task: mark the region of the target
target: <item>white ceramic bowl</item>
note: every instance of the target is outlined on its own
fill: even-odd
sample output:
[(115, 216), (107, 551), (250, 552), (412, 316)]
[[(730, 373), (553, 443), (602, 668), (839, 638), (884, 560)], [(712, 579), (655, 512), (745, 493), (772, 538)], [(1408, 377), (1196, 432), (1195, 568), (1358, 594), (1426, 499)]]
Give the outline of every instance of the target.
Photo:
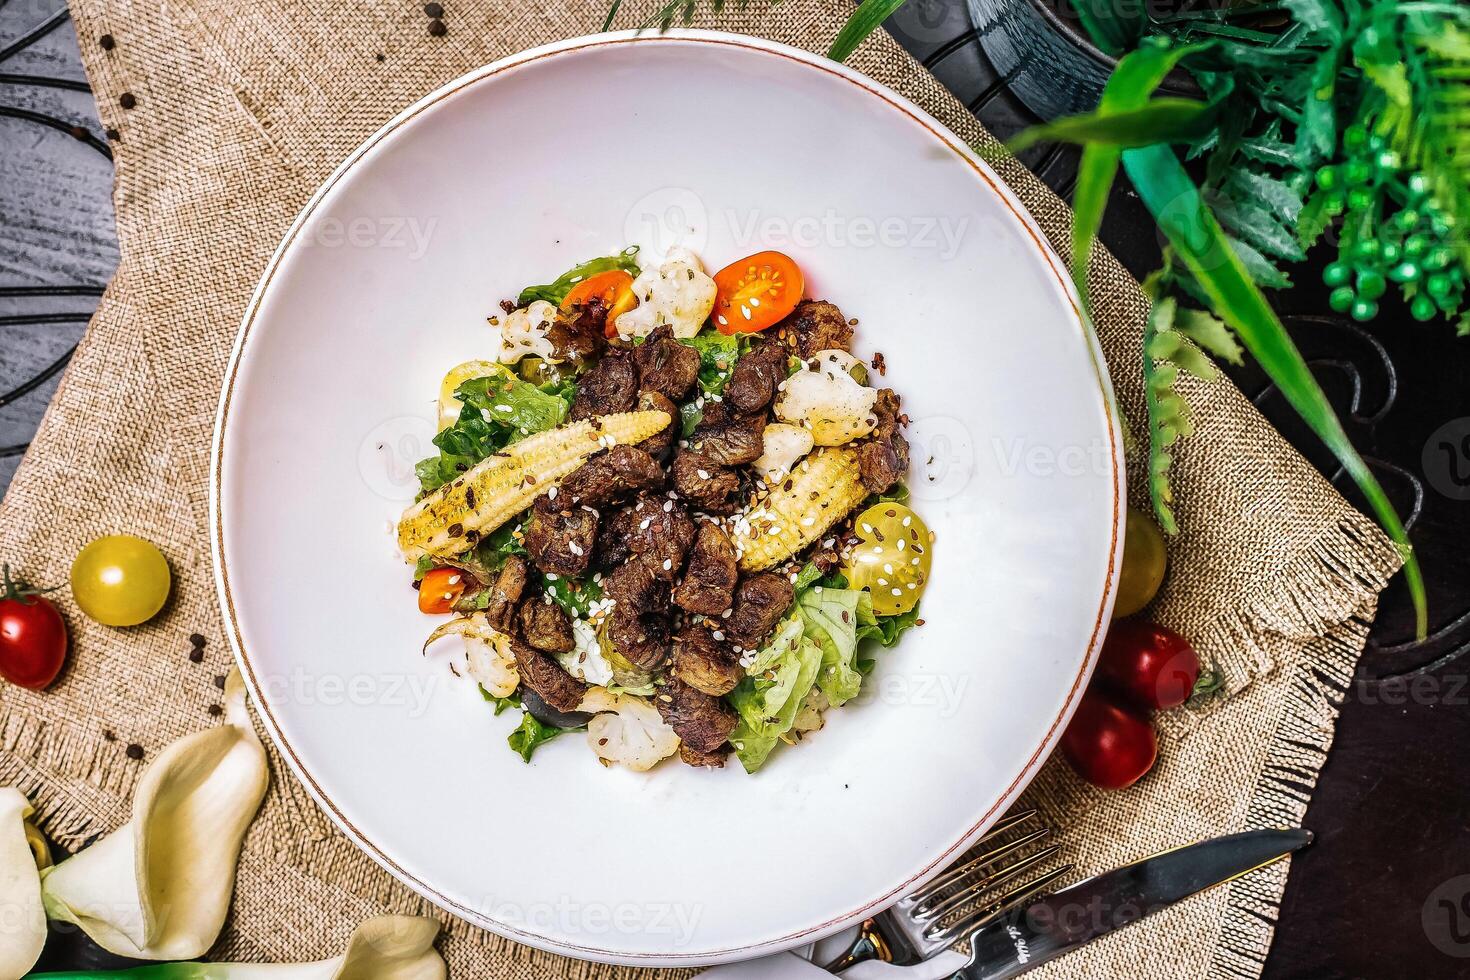
[[(896, 95), (836, 63), (772, 43), (716, 33), (675, 32), (667, 36), (601, 35), (528, 51), (465, 76), (415, 104), (373, 136), (320, 189), (287, 235), (246, 314), (221, 400), (212, 479), (216, 572), (231, 638), (259, 710), (290, 765), (343, 831), (392, 873), (444, 908), (507, 937), (583, 958), (643, 964), (707, 964), (795, 947), (877, 910), (956, 857), (1022, 790), (1054, 745), (1086, 682), (1110, 612), (1119, 554), (1124, 475), (1105, 367), (1075, 308), (1063, 268), (1011, 193), (939, 123)], [(418, 651), (432, 623), (418, 612), (389, 529), (413, 492), (412, 462), (431, 453), (433, 397), (447, 367), (496, 350), (486, 319), (501, 298), (633, 240), (652, 257), (678, 240), (693, 245), (713, 268), (766, 246), (789, 251), (806, 270), (809, 296), (832, 299), (856, 319), (859, 353), (884, 352), (888, 376), (913, 421), (913, 503), (938, 534), (922, 626), (884, 654), (860, 701), (830, 713), (826, 728), (751, 775), (666, 764), (647, 775), (601, 768), (580, 735), (557, 739), (526, 765), (504, 745), (512, 716), (495, 717), (473, 687)]]

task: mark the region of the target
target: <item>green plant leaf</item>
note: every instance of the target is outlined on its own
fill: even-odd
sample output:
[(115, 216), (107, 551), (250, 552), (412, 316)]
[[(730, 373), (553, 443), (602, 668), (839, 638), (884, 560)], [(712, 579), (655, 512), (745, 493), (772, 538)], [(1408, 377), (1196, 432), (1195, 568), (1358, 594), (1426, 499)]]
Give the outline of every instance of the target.
[(879, 28), (884, 21), (902, 6), (905, 0), (863, 0), (841, 29), (828, 51), (828, 57), (839, 62), (845, 61), (869, 35)]
[(1110, 55), (1118, 56), (1131, 49), (1143, 38), (1148, 25), (1145, 6), (1141, 4), (1121, 4), (1107, 0), (1073, 0), (1071, 5), (1088, 36), (1098, 48)]
[(1026, 129), (1007, 144), (1012, 153), (1018, 153), (1037, 143), (1050, 140), (1072, 143), (1099, 144), (1127, 147), (1195, 140), (1205, 135), (1213, 124), (1216, 107), (1198, 100), (1177, 98), (1159, 98), (1137, 109), (1112, 112), (1103, 111), (1066, 117)]
[(1304, 25), (1311, 31), (1324, 36), (1330, 40), (1341, 40), (1344, 30), (1344, 21), (1341, 9), (1327, 0), (1283, 0), (1283, 6), (1291, 12), (1295, 21)]
[(1174, 327), (1212, 355), (1237, 365), (1243, 363), (1243, 350), (1224, 322), (1207, 311), (1195, 309), (1182, 309), (1176, 316)]
[[(1085, 310), (1088, 304), (1086, 276), (1092, 249), (1118, 168), (1121, 148), (1116, 145), (1092, 142), (1085, 145), (1079, 164), (1073, 203), (1072, 274)], [(1208, 50), (1208, 45), (1173, 46), (1165, 39), (1145, 43), (1122, 58), (1106, 84), (1095, 116), (1115, 116), (1141, 110), (1148, 102), (1153, 92), (1183, 58)], [(1058, 120), (1048, 125), (1063, 125), (1067, 120)], [(1017, 139), (1027, 139), (1024, 131)]]
[(1203, 381), (1212, 382), (1218, 379), (1220, 375), (1219, 369), (1200, 349), (1187, 339), (1181, 339), (1176, 348), (1168, 358), (1170, 362), (1189, 374)]
[(1235, 237), (1242, 239), (1262, 254), (1298, 262), (1306, 256), (1295, 234), (1267, 210), (1247, 201), (1237, 198), (1212, 196), (1210, 204), (1221, 224)]
[(1292, 340), (1226, 238), (1176, 155), (1167, 146), (1124, 150), (1121, 161), (1143, 200), (1173, 247), (1210, 298), (1214, 309), (1231, 327), (1290, 404), (1330, 450), (1362, 492), (1373, 512), (1402, 552), (1406, 579), (1415, 606), (1420, 637), (1427, 632), (1427, 608), (1422, 574), (1404, 528), (1384, 490), (1347, 437), (1328, 400)]
[(1330, 49), (1319, 57), (1311, 72), (1312, 86), (1300, 111), (1296, 143), (1304, 166), (1312, 166), (1331, 155), (1335, 149), (1337, 132), (1335, 99), (1336, 95), (1336, 80), (1340, 63), (1340, 53)]
[(1303, 206), (1303, 196), (1283, 181), (1243, 168), (1234, 168), (1224, 182), (1222, 187), (1226, 192), (1243, 199), (1258, 200), (1268, 206), (1272, 212), (1284, 222), (1290, 224), (1296, 221)]

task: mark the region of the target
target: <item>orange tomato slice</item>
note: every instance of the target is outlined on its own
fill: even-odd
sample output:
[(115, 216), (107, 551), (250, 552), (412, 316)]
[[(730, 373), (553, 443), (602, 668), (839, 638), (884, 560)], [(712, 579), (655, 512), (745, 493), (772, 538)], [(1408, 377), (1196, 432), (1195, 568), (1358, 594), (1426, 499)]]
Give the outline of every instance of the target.
[(725, 335), (761, 331), (784, 319), (801, 300), (804, 290), (804, 280), (801, 270), (789, 256), (776, 251), (763, 251), (734, 262), (719, 271), (714, 277), (718, 292), (711, 318), (718, 331)]
[(618, 316), (637, 306), (637, 299), (632, 290), (633, 277), (625, 271), (614, 269), (595, 274), (574, 285), (561, 303), (561, 310), (568, 310), (576, 306), (583, 305), (593, 299), (600, 299), (607, 310), (605, 333), (608, 338), (616, 335), (615, 321)]
[(451, 612), (455, 603), (463, 594), (466, 588), (465, 573), (458, 569), (441, 567), (432, 569), (423, 576), (418, 592), (418, 606), (420, 611), (427, 614), (439, 614)]

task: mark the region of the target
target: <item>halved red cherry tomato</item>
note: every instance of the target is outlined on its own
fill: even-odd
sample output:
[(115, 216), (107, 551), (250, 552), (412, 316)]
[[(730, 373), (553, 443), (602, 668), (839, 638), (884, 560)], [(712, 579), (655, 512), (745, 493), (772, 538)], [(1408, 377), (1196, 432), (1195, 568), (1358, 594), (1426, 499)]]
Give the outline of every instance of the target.
[(1133, 784), (1152, 768), (1157, 758), (1157, 742), (1154, 730), (1148, 719), (1112, 700), (1102, 690), (1090, 689), (1084, 695), (1061, 741), (1063, 752), (1077, 773), (1088, 782), (1105, 789), (1121, 789)]
[(582, 305), (593, 299), (599, 299), (607, 309), (605, 333), (608, 338), (616, 335), (615, 323), (618, 316), (634, 308), (637, 304), (637, 299), (632, 289), (633, 277), (625, 271), (614, 269), (595, 274), (573, 286), (562, 301), (561, 309), (568, 310), (575, 306)]
[(719, 332), (726, 335), (761, 331), (784, 319), (797, 305), (804, 293), (804, 280), (801, 270), (789, 256), (775, 251), (763, 251), (734, 262), (717, 272), (714, 277), (718, 291), (711, 317)]
[(54, 606), (37, 592), (11, 580), (9, 568), (4, 566), (3, 590), (0, 594), (0, 675), (10, 682), (34, 690), (44, 689), (53, 681), (62, 668), (68, 647), (68, 635), (64, 621)]
[(1101, 653), (1095, 677), (1117, 693), (1142, 708), (1167, 709), (1183, 704), (1193, 693), (1201, 673), (1201, 664), (1195, 651), (1183, 636), (1163, 626), (1137, 620), (1124, 620), (1112, 624)]
[(418, 605), (421, 612), (428, 614), (441, 614), (451, 612), (454, 605), (466, 590), (465, 574), (456, 568), (433, 568), (423, 576), (418, 592)]

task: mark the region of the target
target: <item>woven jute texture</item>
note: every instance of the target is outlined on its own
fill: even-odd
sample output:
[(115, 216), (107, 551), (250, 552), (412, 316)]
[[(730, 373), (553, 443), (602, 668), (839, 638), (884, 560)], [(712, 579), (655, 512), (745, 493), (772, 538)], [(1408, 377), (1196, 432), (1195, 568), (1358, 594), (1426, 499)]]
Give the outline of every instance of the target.
[[(115, 129), (120, 267), (0, 510), (0, 553), (38, 582), (64, 582), (70, 558), (92, 536), (123, 530), (158, 541), (176, 570), (177, 593), (163, 616), (138, 630), (102, 630), (67, 607), (75, 638), (71, 667), (47, 694), (0, 688), (0, 784), (15, 784), (34, 797), (45, 831), (72, 847), (124, 822), (132, 787), (148, 758), (170, 740), (210, 723), (230, 660), (211, 583), (205, 516), (207, 456), (221, 374), (250, 293), (292, 217), (335, 165), (398, 110), (456, 75), (528, 46), (600, 29), (606, 0), (559, 0), (513, 7), (477, 0), (447, 2), (448, 34), (432, 37), (418, 2), (259, 0), (73, 0), (72, 9), (104, 124)], [(1173, 542), (1171, 574), (1153, 615), (1187, 633), (1226, 676), (1226, 696), (1166, 717), (1161, 764), (1138, 788), (1110, 795), (1091, 790), (1055, 762), (1028, 792), (1082, 870), (1101, 870), (1160, 848), (1218, 833), (1299, 822), (1330, 744), (1336, 715), (1382, 587), (1399, 563), (1395, 550), (1291, 449), (1236, 390), (1224, 384), (1185, 387), (1198, 423), (1177, 464), (1182, 534)], [(342, 838), (274, 756), (272, 789), (245, 845), (232, 919), (214, 954), (233, 959), (306, 959), (334, 952), (361, 918), (384, 910), (437, 913), (447, 926), (442, 948), (458, 978), (685, 976), (590, 965), (531, 951), (435, 912)], [(1264, 959), (1286, 870), (1282, 864), (1186, 903), (1045, 968), (1050, 977), (1255, 977)], [(1099, 255), (1094, 271), (1101, 341), (1132, 428), (1142, 432), (1138, 337), (1146, 304), (1137, 286), (1109, 256)], [(851, 64), (918, 103), (972, 144), (993, 142), (959, 103), (885, 35), (867, 42)], [(823, 51), (851, 8), (838, 0), (790, 0), (774, 9), (723, 17), (719, 25)], [(1063, 252), (1070, 213), (1036, 178), (1015, 164), (999, 169)], [(209, 639), (202, 664), (190, 661), (188, 636), (197, 631)], [(643, 14), (625, 6), (619, 25), (635, 26)]]

